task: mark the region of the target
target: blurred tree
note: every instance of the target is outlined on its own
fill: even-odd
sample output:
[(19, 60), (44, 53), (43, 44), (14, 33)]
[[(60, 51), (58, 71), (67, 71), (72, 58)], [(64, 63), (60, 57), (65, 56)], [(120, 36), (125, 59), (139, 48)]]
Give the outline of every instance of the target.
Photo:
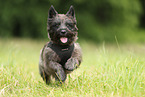
[(145, 28), (145, 0), (140, 0), (143, 10), (143, 12), (141, 16), (140, 22), (140, 26), (144, 28)]
[[(50, 5), (54, 5), (55, 9), (60, 13), (66, 13), (71, 5), (74, 5), (75, 8), (79, 31), (79, 37), (85, 38), (100, 42), (101, 41), (114, 41), (114, 37), (117, 36), (120, 40), (124, 40), (129, 35), (137, 29), (137, 28), (140, 23), (140, 18), (142, 14), (143, 19), (142, 17), (141, 21), (145, 20), (144, 19), (144, 15), (142, 11), (143, 8), (145, 11), (144, 5), (141, 6), (141, 4), (144, 4), (144, 0), (112, 0), (89, 0), (91, 1), (85, 0), (12, 0), (14, 1), (6, 0), (1, 0), (0, 3), (0, 32), (0, 36), (13, 36), (22, 37), (43, 38), (47, 38), (47, 32), (46, 28), (47, 24), (47, 15)], [(141, 26), (145, 24), (143, 21), (141, 24)]]
[[(109, 41), (113, 41), (115, 40), (115, 36), (121, 40), (123, 41), (126, 37), (130, 36), (131, 33), (138, 27), (139, 23), (139, 18), (141, 14), (141, 9), (140, 2), (137, 0), (132, 1), (130, 0), (92, 0), (89, 2), (86, 0), (82, 0), (84, 1), (78, 0), (80, 1), (78, 7), (79, 11), (78, 14), (78, 21), (79, 25), (80, 33), (86, 33), (81, 35), (81, 36), (98, 41), (105, 41), (103, 40)], [(79, 5), (81, 8), (84, 4), (85, 5), (85, 9), (84, 7), (80, 9), (79, 9)], [(78, 2), (77, 0), (76, 3)]]

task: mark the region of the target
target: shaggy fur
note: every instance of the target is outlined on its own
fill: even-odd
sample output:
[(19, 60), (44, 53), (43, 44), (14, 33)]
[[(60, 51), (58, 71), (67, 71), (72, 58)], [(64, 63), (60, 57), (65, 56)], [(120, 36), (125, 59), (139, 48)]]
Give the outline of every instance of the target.
[(48, 13), (48, 20), (47, 24), (48, 36), (50, 40), (50, 42), (46, 43), (42, 49), (40, 53), (39, 68), (40, 74), (44, 81), (48, 84), (50, 83), (50, 80), (51, 76), (53, 77), (61, 83), (65, 81), (68, 73), (69, 73), (76, 69), (80, 64), (82, 60), (82, 56), (81, 49), (78, 43), (75, 43), (76, 39), (77, 41), (77, 37), (78, 31), (77, 33), (78, 28), (76, 26), (76, 20), (74, 10), (72, 6), (70, 7), (69, 11), (65, 14), (58, 14), (54, 8), (55, 7), (51, 6)]

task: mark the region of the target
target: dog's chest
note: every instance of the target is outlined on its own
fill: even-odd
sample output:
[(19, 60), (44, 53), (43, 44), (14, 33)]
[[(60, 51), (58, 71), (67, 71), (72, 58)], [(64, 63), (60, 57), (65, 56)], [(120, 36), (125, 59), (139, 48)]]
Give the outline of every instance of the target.
[(48, 47), (49, 47), (60, 57), (61, 61), (59, 62), (63, 67), (67, 61), (72, 55), (74, 48), (74, 44), (70, 46), (59, 46), (55, 44), (52, 44), (51, 41), (48, 45)]

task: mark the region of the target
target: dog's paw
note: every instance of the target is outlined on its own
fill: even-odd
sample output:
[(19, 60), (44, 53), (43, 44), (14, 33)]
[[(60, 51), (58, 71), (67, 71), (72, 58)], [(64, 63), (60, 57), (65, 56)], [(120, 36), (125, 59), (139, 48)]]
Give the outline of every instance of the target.
[(78, 67), (78, 63), (77, 59), (73, 58), (72, 58), (68, 59), (68, 60), (65, 65), (66, 66), (64, 66), (66, 70), (71, 71), (72, 71)]
[(65, 73), (62, 69), (58, 69), (60, 70), (56, 70), (58, 71), (54, 73), (56, 74), (55, 79), (55, 80), (61, 82), (59, 83), (63, 83), (66, 79), (66, 74)]

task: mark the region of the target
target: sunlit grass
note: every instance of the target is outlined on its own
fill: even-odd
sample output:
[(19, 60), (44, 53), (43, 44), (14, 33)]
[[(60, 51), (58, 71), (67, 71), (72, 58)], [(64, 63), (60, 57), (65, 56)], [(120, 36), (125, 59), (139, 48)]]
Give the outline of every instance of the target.
[(58, 97), (62, 96), (67, 97), (72, 97), (79, 96), (84, 97), (109, 96), (107, 97), (114, 96), (119, 96), (123, 97), (134, 96), (138, 97), (145, 96), (145, 54), (144, 50), (145, 50), (143, 45), (119, 45), (119, 49), (117, 44), (112, 45), (108, 45), (104, 43), (99, 45), (95, 45), (92, 43), (84, 41), (80, 42), (83, 52), (83, 61), (80, 67), (68, 76), (64, 85), (58, 86), (53, 79), (50, 85), (46, 85), (43, 81), (39, 74), (38, 67), (39, 58), (39, 54), (40, 50), (47, 41), (34, 40), (28, 39), (11, 39), (7, 40), (3, 39), (0, 39), (0, 96), (45, 96), (51, 97), (52, 96)]

